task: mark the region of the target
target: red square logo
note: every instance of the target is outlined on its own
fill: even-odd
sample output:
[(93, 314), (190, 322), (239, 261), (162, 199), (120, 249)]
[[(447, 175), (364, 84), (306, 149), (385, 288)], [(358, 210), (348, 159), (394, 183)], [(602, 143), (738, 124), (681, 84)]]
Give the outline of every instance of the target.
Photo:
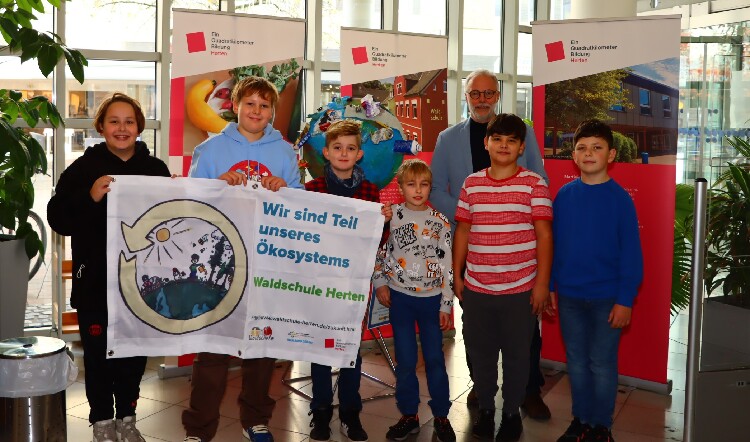
[(367, 63), (368, 61), (367, 48), (364, 46), (352, 48), (352, 53), (353, 61), (355, 65)]
[(335, 340), (333, 339), (325, 339), (325, 348), (334, 348), (335, 344)]
[(565, 53), (563, 43), (562, 41), (559, 41), (546, 44), (545, 47), (547, 55), (548, 62), (552, 62), (566, 59), (565, 58)]
[(206, 51), (206, 44), (204, 34), (203, 32), (187, 33), (186, 35), (188, 51), (189, 53), (200, 52)]

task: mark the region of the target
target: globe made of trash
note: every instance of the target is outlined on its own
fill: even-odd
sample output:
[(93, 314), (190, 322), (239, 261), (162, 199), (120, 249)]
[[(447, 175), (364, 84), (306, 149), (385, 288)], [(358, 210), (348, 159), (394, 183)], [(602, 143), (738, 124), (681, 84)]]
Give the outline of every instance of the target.
[(360, 106), (348, 105), (340, 105), (335, 102), (318, 112), (309, 116), (308, 136), (303, 146), (303, 158), (308, 164), (308, 169), (312, 177), (316, 178), (322, 175), (325, 162), (323, 151), (325, 145), (326, 131), (330, 124), (343, 118), (361, 121), (363, 158), (357, 163), (364, 170), (365, 178), (381, 189), (391, 182), (397, 170), (403, 161), (404, 152), (393, 152), (398, 144), (404, 145), (403, 130), (402, 125), (395, 116), (386, 109), (382, 109), (378, 115), (373, 117), (368, 117), (366, 113)]

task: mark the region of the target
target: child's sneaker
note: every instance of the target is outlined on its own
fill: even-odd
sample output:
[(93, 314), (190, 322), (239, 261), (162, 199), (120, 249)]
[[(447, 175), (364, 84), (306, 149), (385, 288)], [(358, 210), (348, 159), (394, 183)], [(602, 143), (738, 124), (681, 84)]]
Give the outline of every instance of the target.
[(495, 438), (496, 442), (514, 442), (519, 440), (523, 430), (522, 419), (519, 413), (503, 413), (500, 427)]
[(111, 419), (95, 422), (93, 425), (93, 442), (117, 442), (118, 440), (116, 432), (115, 421)]
[(563, 435), (558, 438), (556, 442), (583, 442), (592, 429), (589, 424), (583, 424), (576, 416), (573, 420)]
[(115, 425), (118, 441), (123, 442), (146, 442), (135, 425), (136, 420), (134, 416), (128, 416), (121, 419), (116, 419)]
[(609, 428), (599, 425), (597, 425), (588, 433), (585, 439), (586, 442), (614, 442), (613, 437)]
[(472, 434), (476, 437), (482, 439), (492, 439), (495, 433), (494, 432), (495, 423), (494, 419), (495, 409), (479, 409), (479, 416), (472, 428)]
[(243, 436), (248, 439), (252, 442), (273, 442), (274, 440), (273, 436), (266, 425), (255, 425), (243, 431)]
[(435, 417), (434, 422), (434, 428), (438, 441), (443, 442), (456, 442), (456, 436), (454, 431), (447, 417)]
[(403, 415), (395, 425), (391, 426), (386, 434), (386, 438), (389, 440), (395, 440), (400, 441), (406, 439), (411, 434), (418, 433), (420, 429), (419, 420), (417, 415)]
[(310, 410), (309, 415), (312, 414), (312, 419), (310, 423), (311, 430), (309, 436), (311, 441), (319, 441), (328, 442), (331, 436), (330, 423), (333, 412), (332, 406), (320, 409)]
[(340, 432), (351, 441), (356, 442), (368, 442), (368, 436), (361, 424), (359, 417), (359, 411), (339, 413), (339, 417), (341, 422), (340, 428)]

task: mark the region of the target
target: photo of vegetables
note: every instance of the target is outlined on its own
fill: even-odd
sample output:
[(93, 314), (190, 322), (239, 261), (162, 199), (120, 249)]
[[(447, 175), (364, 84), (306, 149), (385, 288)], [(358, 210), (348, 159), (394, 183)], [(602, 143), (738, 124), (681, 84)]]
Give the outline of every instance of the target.
[(183, 149), (183, 155), (191, 155), (195, 147), (206, 139), (219, 133), (230, 122), (238, 120), (233, 110), (231, 98), (231, 90), (237, 82), (248, 76), (259, 76), (267, 79), (274, 84), (279, 92), (279, 102), (277, 103), (273, 127), (280, 131), (287, 141), (294, 141), (299, 133), (302, 93), (302, 89), (299, 85), (301, 67), (295, 58), (262, 64), (237, 67), (233, 69), (210, 72), (185, 78), (185, 111)]

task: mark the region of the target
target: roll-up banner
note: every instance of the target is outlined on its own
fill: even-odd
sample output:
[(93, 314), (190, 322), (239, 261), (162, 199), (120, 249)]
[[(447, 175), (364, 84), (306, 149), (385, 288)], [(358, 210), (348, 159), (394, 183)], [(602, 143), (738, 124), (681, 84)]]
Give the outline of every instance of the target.
[[(364, 157), (361, 162), (367, 179), (375, 183), (381, 190), (380, 200), (398, 203), (403, 202), (395, 178), (396, 171), (405, 159), (417, 157), (430, 164), (438, 134), (448, 127), (447, 110), (447, 38), (442, 36), (419, 35), (387, 31), (341, 28), (341, 96), (353, 98), (343, 116), (361, 119), (372, 124), (363, 124)], [(378, 326), (388, 323), (388, 309), (381, 306), (376, 299), (371, 299), (369, 326)], [(380, 328), (384, 336), (392, 336), (390, 326)], [(367, 114), (371, 108), (377, 108), (378, 115)], [(381, 133), (389, 134), (390, 138), (380, 137)]]
[(172, 78), (171, 82), (169, 168), (174, 173), (187, 175), (194, 148), (203, 141), (217, 134), (231, 121), (237, 121), (232, 108), (231, 91), (236, 82), (250, 75), (265, 77), (275, 85), (280, 95), (275, 110), (273, 125), (287, 141), (293, 142), (299, 131), (303, 90), (300, 83), (301, 65), (304, 58), (305, 20), (177, 9), (173, 13), (172, 58)]
[[(667, 367), (670, 309), (678, 117), (680, 112), (678, 86), (679, 70), (680, 16), (652, 16), (648, 17), (534, 22), (532, 26), (533, 35), (534, 129), (545, 158), (545, 167), (550, 179), (550, 189), (553, 197), (562, 186), (578, 177), (580, 173), (571, 158), (574, 131), (582, 120), (597, 118), (607, 122), (615, 133), (616, 159), (609, 169), (610, 176), (629, 192), (634, 201), (638, 216), (644, 260), (644, 278), (634, 305), (631, 325), (624, 330), (620, 346), (619, 374), (636, 379), (636, 384), (662, 391), (668, 390)], [(557, 319), (544, 317), (542, 358), (564, 363), (565, 353)], [(584, 272), (587, 263), (581, 263)]]

